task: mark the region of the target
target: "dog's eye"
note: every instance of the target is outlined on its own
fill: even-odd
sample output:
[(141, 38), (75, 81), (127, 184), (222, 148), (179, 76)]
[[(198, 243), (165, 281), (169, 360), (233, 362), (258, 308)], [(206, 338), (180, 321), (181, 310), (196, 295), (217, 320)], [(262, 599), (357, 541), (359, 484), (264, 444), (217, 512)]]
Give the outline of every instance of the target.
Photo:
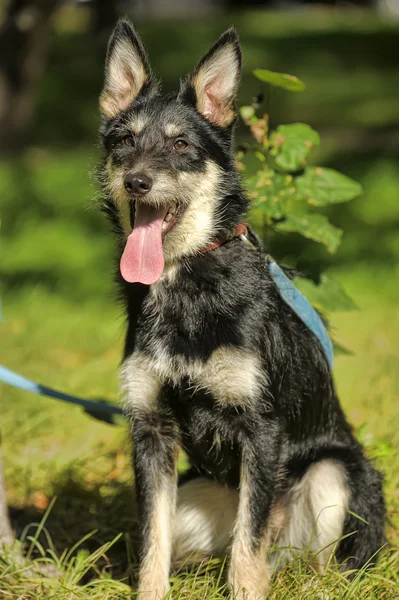
[(133, 147), (134, 145), (134, 139), (132, 135), (128, 135), (123, 138), (123, 144), (128, 146)]
[(175, 141), (174, 145), (174, 149), (178, 151), (180, 151), (184, 150), (188, 146), (187, 142), (182, 139), (179, 139)]

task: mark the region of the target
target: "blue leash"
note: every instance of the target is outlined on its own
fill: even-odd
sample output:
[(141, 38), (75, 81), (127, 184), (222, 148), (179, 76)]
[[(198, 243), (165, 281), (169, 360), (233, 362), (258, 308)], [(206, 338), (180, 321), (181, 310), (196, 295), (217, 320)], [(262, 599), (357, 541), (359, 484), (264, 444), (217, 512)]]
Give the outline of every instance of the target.
[(100, 401), (91, 401), (60, 392), (34, 382), (0, 365), (0, 381), (12, 386), (29, 392), (54, 398), (65, 402), (83, 407), (86, 412), (97, 419), (112, 423), (112, 415), (124, 415), (122, 408)]
[[(325, 325), (316, 311), (305, 297), (285, 274), (276, 262), (270, 260), (269, 265), (270, 273), (283, 299), (314, 334), (320, 342), (331, 369), (333, 365), (333, 346)], [(30, 392), (46, 396), (83, 407), (86, 412), (95, 418), (110, 423), (114, 423), (112, 416), (125, 414), (122, 409), (102, 401), (91, 401), (60, 392), (34, 382), (0, 365), (0, 381), (17, 388)]]

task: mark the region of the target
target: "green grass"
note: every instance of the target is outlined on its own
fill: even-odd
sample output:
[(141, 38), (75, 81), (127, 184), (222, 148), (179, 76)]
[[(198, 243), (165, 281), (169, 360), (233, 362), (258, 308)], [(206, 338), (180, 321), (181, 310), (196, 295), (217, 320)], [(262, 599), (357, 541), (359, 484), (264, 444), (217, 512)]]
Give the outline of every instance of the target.
[[(26, 548), (39, 563), (57, 565), (59, 572), (56, 576), (39, 575), (7, 558), (0, 565), (0, 589), (7, 591), (5, 598), (41, 599), (54, 598), (121, 598), (127, 595), (127, 583), (133, 583), (136, 564), (136, 526), (127, 435), (124, 427), (108, 425), (94, 420), (78, 408), (1, 386), (0, 403), (5, 471), (12, 517)], [(399, 386), (397, 366), (399, 347), (399, 319), (397, 311), (397, 283), (390, 269), (365, 265), (338, 267), (330, 274), (340, 280), (359, 306), (359, 312), (333, 314), (332, 323), (338, 341), (353, 351), (353, 356), (336, 357), (335, 376), (343, 405), (368, 453), (384, 472), (387, 501), (391, 523), (388, 534), (391, 545), (375, 570), (349, 583), (335, 571), (318, 577), (299, 560), (279, 574), (274, 584), (271, 598), (321, 598), (322, 591), (334, 598), (392, 599), (398, 584), (399, 550), (397, 533), (399, 501), (399, 417), (396, 410)], [(106, 294), (91, 301), (67, 300), (39, 285), (20, 295), (13, 293), (5, 296), (5, 319), (1, 327), (2, 335), (1, 362), (35, 380), (90, 398), (105, 397), (113, 401), (117, 395), (117, 372), (123, 337), (123, 320), (118, 306)], [(203, 565), (198, 573), (184, 571), (173, 579), (177, 598), (223, 598), (223, 591), (216, 591), (222, 563), (214, 561)], [(31, 539), (48, 505), (54, 501), (45, 523), (46, 536), (42, 531), (36, 542)]]
[[(295, 264), (316, 277), (321, 269), (338, 279), (360, 308), (356, 312), (331, 314), (334, 337), (354, 354), (336, 357), (334, 373), (343, 406), (367, 452), (385, 475), (385, 490), (390, 521), (387, 528), (389, 542), (376, 569), (348, 581), (335, 570), (319, 576), (299, 559), (279, 573), (273, 585), (270, 599), (338, 599), (391, 600), (399, 597), (399, 437), (398, 390), (399, 318), (397, 310), (399, 263), (397, 192), (399, 188), (397, 154), (390, 142), (390, 126), (397, 120), (399, 80), (395, 62), (398, 29), (365, 15), (316, 12), (296, 14), (294, 18), (266, 13), (241, 12), (233, 17), (221, 16), (207, 23), (142, 23), (141, 32), (168, 90), (174, 86), (180, 74), (190, 69), (208, 44), (233, 21), (241, 31), (246, 63), (240, 101), (246, 102), (259, 88), (249, 71), (256, 66), (290, 72), (307, 82), (306, 94), (275, 93), (266, 99), (274, 122), (302, 120), (325, 132), (317, 162), (336, 168), (362, 182), (365, 195), (350, 204), (331, 208), (330, 220), (346, 231), (339, 254), (332, 256), (319, 246), (292, 235), (273, 240), (272, 252), (282, 263)], [(93, 147), (97, 123), (96, 96), (101, 86), (102, 56), (74, 18), (60, 18), (39, 100), (38, 116), (32, 130), (32, 144), (16, 159), (0, 160), (0, 292), (2, 304), (0, 363), (42, 383), (82, 397), (118, 400), (117, 372), (123, 344), (124, 320), (112, 292), (113, 242), (104, 219), (93, 201), (96, 191), (87, 175), (98, 160), (98, 150)], [(93, 419), (78, 408), (0, 385), (0, 418), (8, 501), (15, 531), (32, 563), (21, 563), (13, 551), (0, 557), (0, 599), (25, 600), (116, 599), (129, 597), (129, 584), (135, 585), (137, 527), (127, 431), (120, 423), (115, 427)], [(186, 568), (173, 575), (174, 598), (225, 598), (223, 562), (215, 559), (195, 569)], [(349, 130), (354, 149), (347, 146), (337, 127)], [(374, 133), (383, 134), (379, 146), (374, 144)]]
[[(0, 400), (5, 472), (12, 515), (19, 534), (26, 538), (25, 546), (39, 562), (56, 564), (60, 572), (56, 577), (40, 576), (7, 560), (0, 563), (0, 589), (8, 591), (4, 598), (72, 598), (109, 598), (120, 598), (125, 594), (136, 565), (135, 544), (136, 526), (128, 443), (125, 428), (96, 422), (78, 408), (1, 386)], [(353, 351), (353, 357), (336, 357), (335, 376), (343, 405), (361, 440), (386, 476), (385, 487), (391, 524), (387, 529), (392, 548), (384, 552), (380, 565), (372, 572), (349, 583), (335, 571), (318, 577), (298, 561), (278, 575), (271, 598), (319, 598), (323, 590), (333, 598), (394, 598), (398, 583), (399, 551), (397, 534), (399, 501), (399, 416), (396, 410), (399, 386), (397, 364), (399, 348), (399, 319), (397, 311), (397, 283), (389, 270), (361, 266), (337, 269), (331, 274), (340, 280), (359, 306), (358, 313), (335, 313), (332, 322), (338, 340)], [(117, 394), (116, 376), (121, 349), (123, 326), (118, 307), (108, 298), (82, 302), (67, 301), (39, 287), (23, 295), (6, 297), (5, 321), (2, 325), (1, 362), (36, 380), (85, 397), (115, 399)], [(223, 598), (216, 588), (221, 563), (215, 562), (201, 566), (201, 573), (182, 574), (173, 580), (182, 598)], [(49, 537), (42, 532), (35, 543), (28, 537), (35, 535), (35, 525), (24, 531), (29, 524), (40, 522), (47, 507), (56, 498), (44, 525)]]

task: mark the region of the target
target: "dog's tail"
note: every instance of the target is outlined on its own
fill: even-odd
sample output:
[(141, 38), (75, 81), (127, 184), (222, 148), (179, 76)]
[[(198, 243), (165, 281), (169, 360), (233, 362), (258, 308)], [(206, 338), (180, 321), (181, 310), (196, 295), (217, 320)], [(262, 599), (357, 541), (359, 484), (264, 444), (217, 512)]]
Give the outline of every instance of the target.
[(173, 531), (173, 554), (174, 562), (192, 558), (196, 560), (224, 553), (230, 542), (238, 505), (238, 491), (227, 487), (204, 477), (197, 477), (180, 486), (179, 491), (177, 508)]

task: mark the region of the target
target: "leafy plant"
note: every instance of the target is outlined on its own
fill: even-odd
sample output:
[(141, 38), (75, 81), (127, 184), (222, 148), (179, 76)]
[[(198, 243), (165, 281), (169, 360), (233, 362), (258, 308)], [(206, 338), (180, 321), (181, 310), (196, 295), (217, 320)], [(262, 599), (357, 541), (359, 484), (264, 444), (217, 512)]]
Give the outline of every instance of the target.
[[(253, 202), (254, 208), (260, 211), (265, 227), (279, 234), (294, 232), (325, 246), (330, 253), (336, 252), (341, 242), (343, 231), (330, 223), (326, 215), (321, 213), (320, 209), (332, 204), (348, 202), (361, 194), (362, 189), (359, 183), (332, 169), (309, 165), (308, 161), (313, 149), (320, 144), (319, 134), (308, 125), (303, 123), (284, 124), (271, 131), (269, 127), (269, 114), (258, 115), (260, 108), (258, 98), (250, 105), (240, 107), (240, 114), (244, 122), (249, 127), (255, 142), (246, 146), (245, 151), (254, 155), (258, 163), (258, 168), (255, 174), (246, 178), (247, 191)], [(338, 310), (354, 310), (356, 306), (338, 283), (322, 275), (318, 285), (306, 278), (297, 278), (296, 284), (316, 308), (323, 313)], [(299, 93), (305, 89), (304, 83), (294, 76), (257, 68), (253, 73), (262, 82)], [(245, 169), (243, 163), (244, 151), (239, 151), (237, 157), (239, 168)], [(346, 350), (336, 345), (337, 352)]]

